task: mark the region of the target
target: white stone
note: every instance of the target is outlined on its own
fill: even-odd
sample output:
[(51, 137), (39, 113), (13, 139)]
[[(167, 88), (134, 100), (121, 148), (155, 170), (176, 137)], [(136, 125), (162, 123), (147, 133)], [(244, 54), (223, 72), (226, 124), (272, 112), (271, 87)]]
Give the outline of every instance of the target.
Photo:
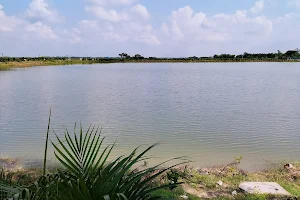
[(184, 195), (179, 196), (184, 199), (189, 199), (188, 196)]
[(292, 170), (296, 168), (292, 165), (293, 164), (288, 163), (284, 165), (285, 168), (289, 170)]
[(237, 191), (235, 189), (232, 193), (232, 197), (233, 196), (237, 195)]
[(273, 182), (244, 182), (239, 185), (239, 187), (240, 189), (248, 193), (254, 194), (252, 193), (260, 194), (264, 194), (283, 195), (290, 195), (290, 193), (288, 192), (277, 183)]
[(216, 183), (220, 186), (224, 185), (223, 184), (223, 182), (221, 180)]

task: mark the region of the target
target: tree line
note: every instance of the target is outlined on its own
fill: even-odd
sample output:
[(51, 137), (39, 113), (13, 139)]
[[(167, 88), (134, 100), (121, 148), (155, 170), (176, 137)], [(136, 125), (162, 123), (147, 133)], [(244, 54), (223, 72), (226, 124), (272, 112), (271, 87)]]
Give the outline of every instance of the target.
[(289, 50), (284, 53), (278, 50), (277, 53), (250, 53), (244, 52), (246, 53), (238, 55), (230, 54), (221, 54), (219, 55), (217, 54), (211, 57), (196, 57), (198, 56), (179, 58), (164, 58), (150, 57), (146, 58), (138, 54), (131, 56), (126, 53), (123, 53), (119, 54), (120, 58), (125, 59), (145, 59), (156, 60), (154, 59), (161, 60), (159, 59), (168, 60), (180, 60), (184, 59), (188, 60), (207, 59), (257, 59), (300, 59), (300, 49), (295, 49), (297, 50)]
[(229, 54), (222, 54), (216, 55), (209, 57), (199, 57), (195, 56), (191, 57), (172, 58), (172, 57), (168, 58), (156, 57), (145, 57), (139, 54), (132, 56), (126, 53), (120, 53), (118, 57), (70, 57), (66, 56), (62, 57), (47, 57), (43, 56), (35, 57), (8, 57), (4, 56), (0, 57), (0, 62), (12, 62), (35, 61), (66, 61), (64, 62), (71, 61), (82, 61), (105, 62), (118, 62), (134, 60), (141, 61), (141, 60), (164, 61), (182, 61), (211, 60), (238, 60), (236, 61), (243, 60), (287, 60), (300, 59), (300, 53), (299, 48), (295, 50), (289, 50), (284, 53), (278, 50), (277, 53), (249, 53), (245, 52), (245, 53), (239, 55)]

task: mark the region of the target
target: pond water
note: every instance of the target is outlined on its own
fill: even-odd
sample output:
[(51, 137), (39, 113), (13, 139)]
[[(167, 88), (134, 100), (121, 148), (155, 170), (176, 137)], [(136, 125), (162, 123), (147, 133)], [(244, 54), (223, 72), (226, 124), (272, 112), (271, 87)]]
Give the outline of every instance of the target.
[[(228, 163), (238, 156), (243, 156), (242, 166), (250, 169), (265, 163), (283, 159), (300, 160), (300, 63), (231, 63), (155, 64), (108, 64), (36, 67), (6, 71), (0, 71), (0, 155), (12, 157), (33, 158), (42, 158), (49, 110), (52, 105), (52, 121), (51, 126), (58, 135), (62, 134), (64, 124), (72, 131), (75, 122), (81, 122), (83, 127), (87, 129), (90, 124), (101, 125), (108, 145), (116, 140), (117, 144), (113, 156), (129, 152), (139, 145), (143, 148), (157, 142), (161, 143), (150, 154), (155, 156), (153, 162), (161, 161), (172, 157), (187, 156), (193, 161), (193, 165), (205, 166)], [(53, 154), (50, 148), (50, 159)], [(50, 138), (54, 139), (52, 131)]]

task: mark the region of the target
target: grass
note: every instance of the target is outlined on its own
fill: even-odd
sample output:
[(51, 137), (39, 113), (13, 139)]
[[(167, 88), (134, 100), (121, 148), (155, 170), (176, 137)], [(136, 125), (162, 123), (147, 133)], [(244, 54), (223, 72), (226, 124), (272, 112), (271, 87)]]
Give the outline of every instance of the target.
[(0, 62), (0, 69), (3, 70), (13, 68), (24, 68), (38, 66), (47, 66), (62, 65), (66, 65), (83, 64), (92, 64), (96, 62), (88, 61), (73, 60), (71, 61), (60, 60), (56, 60), (54, 61), (27, 61), (17, 62), (13, 61), (7, 62)]
[[(264, 195), (256, 195), (244, 194), (238, 190), (238, 185), (244, 181), (263, 181), (272, 182), (274, 181), (278, 183), (295, 197), (300, 197), (300, 174), (297, 175), (295, 172), (300, 172), (300, 163), (293, 163), (294, 168), (293, 172), (286, 170), (283, 166), (283, 163), (274, 164), (271, 166), (267, 166), (264, 170), (256, 172), (248, 173), (238, 168), (238, 164), (233, 165), (229, 165), (207, 168), (201, 170), (186, 166), (178, 167), (172, 171), (180, 174), (178, 181), (186, 182), (184, 184), (178, 186), (172, 190), (168, 187), (164, 189), (160, 189), (152, 193), (152, 196), (156, 199), (180, 200), (182, 195), (188, 196), (190, 200), (210, 199), (215, 200), (266, 200), (264, 199), (270, 200), (275, 198), (279, 200), (288, 198), (284, 197), (279, 197)], [(18, 171), (14, 172), (14, 180), (17, 181), (19, 176), (26, 179), (21, 183), (27, 185), (38, 178), (42, 173), (42, 169), (29, 169), (24, 171)], [(154, 180), (155, 185), (160, 185), (168, 182), (167, 175), (161, 175)], [(223, 185), (220, 189), (216, 187), (217, 182), (222, 180)], [(231, 194), (235, 190), (239, 193), (235, 196), (232, 196)], [(53, 168), (52, 173), (56, 171)]]
[[(283, 197), (271, 195), (245, 194), (238, 189), (239, 184), (244, 181), (263, 182), (276, 182), (288, 191), (295, 198), (291, 197), (290, 199), (295, 199), (300, 198), (300, 163), (298, 162), (292, 163), (294, 168), (292, 169), (286, 169), (284, 166), (285, 163), (280, 163), (269, 165), (267, 165), (265, 169), (257, 172), (248, 173), (242, 170), (238, 167), (240, 161), (235, 160), (234, 162), (224, 166), (218, 166), (210, 168), (198, 169), (186, 166), (186, 167), (177, 169), (180, 174), (180, 179), (185, 182), (178, 191), (182, 191), (180, 193), (172, 192), (168, 190), (163, 190), (159, 193), (164, 194), (165, 198), (174, 199), (183, 199), (179, 196), (186, 194), (191, 199), (202, 199), (225, 200), (259, 200), (288, 199), (287, 197)], [(217, 184), (220, 180), (224, 183), (220, 188)], [(237, 195), (233, 196), (232, 194), (233, 190), (237, 191)]]
[[(186, 195), (187, 196), (189, 200), (202, 200), (207, 199), (207, 198), (199, 197), (194, 195), (188, 194), (185, 193), (182, 189), (178, 189), (178, 191), (175, 191), (173, 192), (169, 190), (160, 190), (155, 193), (155, 195), (159, 196), (158, 200), (183, 200), (184, 198), (183, 199), (182, 195)], [(272, 200), (276, 199), (278, 200), (283, 199), (287, 200), (289, 198), (285, 197), (276, 197), (271, 195), (257, 194), (237, 194), (239, 195), (228, 197), (226, 197), (222, 196), (213, 198), (209, 198), (211, 200)]]
[(291, 60), (269, 59), (227, 59), (229, 60), (221, 59), (209, 59), (187, 60), (177, 60), (169, 59), (163, 60), (165, 59), (155, 60), (144, 59), (142, 60), (130, 59), (126, 60), (118, 59), (112, 59), (110, 60), (55, 60), (49, 61), (51, 60), (41, 61), (22, 61), (18, 62), (16, 61), (0, 62), (0, 70), (3, 70), (13, 68), (23, 68), (37, 66), (45, 66), (64, 65), (85, 64), (107, 63), (199, 63), (220, 62), (300, 62), (298, 61)]

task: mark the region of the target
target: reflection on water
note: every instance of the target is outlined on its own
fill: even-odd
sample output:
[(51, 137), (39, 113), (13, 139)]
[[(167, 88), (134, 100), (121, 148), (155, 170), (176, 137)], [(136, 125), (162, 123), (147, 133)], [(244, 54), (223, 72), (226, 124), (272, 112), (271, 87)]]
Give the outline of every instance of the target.
[(149, 145), (158, 142), (162, 144), (152, 152), (156, 157), (156, 161), (176, 156), (188, 156), (194, 161), (195, 165), (212, 165), (228, 162), (237, 156), (244, 156), (243, 164), (250, 166), (260, 164), (267, 160), (290, 159), (300, 159), (300, 131), (300, 69), (298, 63), (215, 63), (213, 64), (118, 64), (27, 68), (0, 73), (0, 154), (13, 157), (18, 156), (28, 158), (41, 158), (43, 149), (47, 123), (48, 112), (51, 105), (53, 110), (52, 127), (56, 132), (61, 134), (65, 124), (71, 131), (75, 121), (80, 122), (87, 128), (90, 123), (103, 126), (103, 134), (107, 136), (107, 144), (117, 140), (116, 154), (123, 154), (142, 144)]

